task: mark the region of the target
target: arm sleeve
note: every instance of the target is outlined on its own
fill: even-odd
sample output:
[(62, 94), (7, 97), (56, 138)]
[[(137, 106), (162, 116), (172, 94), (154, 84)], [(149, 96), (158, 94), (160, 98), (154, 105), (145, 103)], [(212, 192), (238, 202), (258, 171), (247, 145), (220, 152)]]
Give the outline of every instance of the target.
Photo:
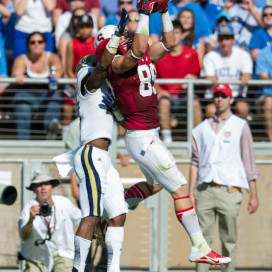
[(258, 169), (257, 169), (254, 156), (253, 141), (252, 135), (248, 123), (245, 123), (242, 132), (240, 144), (241, 148), (241, 156), (242, 160), (245, 170), (248, 181), (255, 180), (258, 176)]
[(244, 54), (243, 55), (241, 59), (242, 61), (242, 67), (241, 69), (242, 73), (251, 73), (252, 75), (253, 71), (253, 64), (250, 54), (247, 52), (243, 51)]
[(211, 53), (208, 53), (205, 57), (204, 55), (203, 63), (203, 67), (201, 72), (201, 76), (215, 76), (215, 64), (213, 60), (215, 56), (214, 55), (212, 51)]
[(256, 74), (259, 75), (263, 73), (269, 73), (268, 68), (268, 66), (266, 62), (266, 58), (265, 51), (261, 50), (258, 55), (257, 57), (256, 64)]
[(75, 225), (79, 224), (79, 223), (81, 219), (81, 210), (74, 205), (70, 199), (66, 198), (67, 200), (67, 208), (69, 211), (70, 216), (73, 223), (73, 225)]
[(192, 57), (192, 64), (191, 68), (192, 66), (191, 74), (196, 75), (194, 76), (199, 76), (200, 72), (200, 65), (198, 56), (196, 51), (195, 51)]
[(198, 166), (199, 161), (199, 157), (197, 145), (195, 140), (193, 137), (192, 144), (192, 151), (191, 164), (194, 164), (192, 165)]
[(259, 35), (260, 33), (259, 29), (255, 30), (257, 31), (254, 31), (250, 41), (249, 48), (250, 49), (262, 49), (261, 42), (262, 38), (261, 40), (261, 35)]
[(101, 8), (100, 1), (98, 0), (87, 0), (87, 1), (85, 0), (85, 2), (84, 6), (87, 11), (89, 11), (93, 8), (99, 8), (99, 9)]

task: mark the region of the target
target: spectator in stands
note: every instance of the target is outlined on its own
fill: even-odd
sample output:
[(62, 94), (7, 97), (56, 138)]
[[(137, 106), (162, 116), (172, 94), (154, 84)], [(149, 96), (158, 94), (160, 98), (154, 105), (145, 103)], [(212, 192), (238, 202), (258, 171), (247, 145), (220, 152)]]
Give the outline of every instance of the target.
[[(18, 90), (14, 96), (13, 102), (16, 106), (14, 110), (17, 132), (17, 139), (24, 140), (30, 139), (30, 134), (32, 113), (37, 113), (40, 111), (44, 110), (44, 122), (43, 127), (47, 132), (48, 130), (47, 139), (55, 139), (57, 130), (59, 126), (60, 115), (61, 111), (62, 99), (61, 92), (44, 90), (46, 85), (34, 84), (36, 85), (30, 85), (22, 86), (21, 90)], [(50, 74), (50, 67), (56, 66), (56, 73), (55, 78), (56, 80), (62, 76), (63, 72), (60, 58), (54, 53), (45, 51), (46, 37), (42, 32), (32, 32), (27, 39), (27, 45), (28, 53), (21, 55), (15, 59), (12, 69), (12, 77), (15, 77), (18, 84), (23, 84), (25, 78), (33, 78), (37, 79), (48, 78)]]
[(11, 15), (11, 13), (9, 9), (4, 5), (0, 2), (0, 76), (8, 76), (8, 69), (5, 51), (5, 39), (7, 31), (7, 26), (9, 22)]
[(267, 6), (263, 8), (262, 15), (263, 25), (264, 23), (264, 28), (259, 28), (255, 30), (253, 34), (250, 42), (249, 47), (253, 60), (254, 64), (256, 62), (257, 56), (260, 50), (269, 45), (272, 45), (272, 4), (271, 6)]
[[(259, 77), (261, 79), (267, 80), (271, 80), (272, 78), (272, 45), (270, 44), (260, 51), (257, 57), (256, 66), (256, 73)], [(264, 86), (262, 95), (260, 99), (262, 103), (262, 106), (265, 124), (268, 137), (270, 142), (272, 142), (272, 86)]]
[(217, 15), (216, 20), (214, 31), (214, 33), (210, 35), (209, 36), (205, 41), (205, 49), (206, 53), (207, 53), (212, 50), (219, 47), (218, 40), (218, 33), (217, 31), (218, 25), (223, 24), (231, 24), (232, 20), (231, 16), (226, 12), (222, 12)]
[[(107, 18), (118, 13), (120, 9), (119, 10), (118, 0), (102, 0), (101, 2), (101, 6), (99, 22), (99, 28), (102, 28), (105, 24)], [(138, 1), (137, 0), (133, 0), (134, 9), (136, 10), (136, 6)]]
[[(5, 44), (7, 33), (8, 28), (7, 27), (10, 20), (11, 14), (10, 10), (4, 5), (4, 2), (3, 5), (1, 0), (0, 1), (0, 77), (7, 77), (8, 75), (8, 66), (5, 49)], [(0, 81), (0, 99), (4, 91), (9, 85), (9, 83), (1, 83)], [(2, 109), (0, 109), (0, 114), (2, 111)]]
[(195, 20), (193, 11), (192, 11), (188, 9), (182, 9), (177, 16), (177, 20), (179, 21), (182, 26), (182, 27), (186, 32), (186, 36), (182, 42), (183, 44), (187, 46), (192, 47), (197, 51), (199, 59), (200, 65), (202, 66), (203, 59), (205, 52), (205, 42), (206, 38), (202, 38), (196, 37), (195, 32)]
[(261, 15), (261, 9), (256, 7), (254, 4), (254, 0), (242, 0), (235, 2), (232, 0), (225, 0), (229, 2), (231, 6), (228, 11), (229, 15), (234, 19), (232, 23), (234, 30), (236, 42), (240, 47), (247, 49), (253, 32), (259, 27), (263, 27)]
[[(234, 45), (235, 41), (233, 27), (229, 24), (222, 24), (218, 26), (218, 35), (219, 49), (212, 50), (204, 56), (203, 67), (201, 75), (210, 80), (215, 84), (220, 80), (233, 79), (241, 79), (241, 85), (230, 85), (232, 90), (233, 95), (236, 99), (235, 110), (240, 117), (245, 119), (248, 117), (249, 109), (248, 105), (245, 99), (247, 95), (247, 83), (251, 78), (252, 74), (253, 64), (249, 53)], [(215, 112), (215, 108), (214, 104), (208, 104), (206, 108), (206, 115), (211, 118)], [(212, 98), (212, 90), (208, 89), (205, 94), (205, 98), (209, 99)]]
[[(188, 9), (193, 11), (195, 20), (195, 28), (196, 40), (197, 40), (201, 38), (206, 37), (212, 33), (207, 19), (202, 9), (198, 4), (193, 2), (189, 0), (174, 0), (168, 2), (169, 13), (171, 17), (172, 21), (176, 19), (176, 17), (181, 10), (184, 9)], [(153, 42), (157, 40), (161, 37), (162, 29), (160, 16), (159, 13), (155, 13), (150, 15), (150, 30), (149, 32), (151, 36), (150, 38), (151, 42)]]
[[(71, 20), (73, 11), (78, 8), (84, 8), (84, 4), (85, 2), (80, 0), (70, 1), (71, 0), (68, 1), (69, 7), (70, 10), (69, 10), (65, 12), (58, 17), (56, 25), (54, 35), (55, 33), (55, 42), (56, 48), (59, 48), (60, 37), (61, 37), (68, 27)], [(92, 15), (93, 25), (93, 30), (92, 35), (95, 36), (98, 30), (97, 22), (96, 18), (94, 14), (90, 13), (91, 17)], [(86, 10), (87, 12), (89, 11), (87, 10)], [(86, 1), (88, 0), (84, 0)]]
[(79, 19), (83, 18), (81, 17), (87, 14), (87, 11), (83, 8), (76, 8), (72, 13), (72, 17), (70, 22), (66, 30), (61, 37), (60, 40), (58, 51), (61, 57), (62, 63), (62, 65), (64, 69), (64, 73), (65, 77), (67, 77), (66, 68), (67, 68), (66, 64), (67, 50), (68, 45), (71, 40), (75, 38), (78, 33), (78, 27)]
[(100, 13), (100, 1), (98, 0), (56, 0), (56, 7), (53, 12), (52, 17), (54, 27), (56, 27), (56, 24), (59, 16), (67, 11), (72, 11), (77, 8), (82, 7), (88, 12), (91, 12), (94, 16), (96, 20), (96, 22), (98, 22)]
[[(92, 16), (89, 14), (85, 14), (81, 16), (76, 17), (77, 23), (76, 31), (77, 33), (74, 38), (68, 43), (66, 57), (66, 68), (65, 66), (66, 73), (69, 78), (76, 78), (75, 70), (78, 62), (85, 56), (89, 54), (95, 54), (94, 41), (95, 37), (91, 35), (93, 29), (93, 25)], [(64, 95), (65, 97), (64, 105), (65, 111), (65, 116), (63, 116), (63, 126), (68, 132), (68, 127), (72, 121), (74, 109), (74, 105), (76, 104), (75, 99), (73, 99), (74, 95), (67, 97), (67, 91), (70, 90), (70, 94), (73, 91), (69, 89), (65, 89), (67, 90)], [(75, 94), (75, 85), (73, 93)]]
[(209, 23), (210, 28), (211, 30), (215, 29), (216, 20), (219, 13), (222, 12), (225, 6), (225, 0), (220, 1), (202, 0), (198, 0), (199, 3), (204, 12)]
[(74, 247), (74, 232), (73, 227), (79, 223), (81, 218), (81, 211), (66, 197), (59, 195), (52, 195), (53, 188), (60, 184), (59, 180), (55, 179), (46, 171), (36, 171), (30, 185), (27, 189), (35, 193), (35, 197), (26, 203), (21, 212), (18, 224), (19, 228), (19, 234), (22, 240), (22, 244), (20, 252), (21, 256), (26, 260), (24, 271), (60, 271), (69, 272), (73, 269)]
[(95, 54), (95, 50), (94, 43), (95, 38), (92, 34), (93, 27), (93, 23), (91, 15), (87, 14), (84, 15), (77, 18), (78, 21), (77, 26), (77, 33), (76, 37), (71, 40), (68, 45), (67, 50), (67, 57), (66, 72), (69, 78), (76, 78), (75, 70), (78, 63), (84, 56), (91, 54)]
[(8, 73), (10, 76), (13, 59), (13, 46), (14, 28), (17, 17), (15, 11), (13, 0), (0, 0), (0, 4), (1, 2), (5, 7), (9, 9), (11, 13), (11, 16), (9, 22), (7, 26), (7, 29), (5, 43), (5, 48), (7, 61), (8, 69)]
[(134, 5), (133, 0), (118, 0), (119, 13), (109, 16), (106, 20), (105, 25), (118, 25), (119, 19), (120, 21), (120, 16), (122, 8), (125, 8), (127, 12), (129, 12), (134, 9)]
[(14, 39), (14, 59), (18, 57), (18, 56), (27, 52), (27, 47), (26, 41), (30, 33), (37, 31), (43, 33), (46, 38), (47, 43), (46, 44), (45, 50), (53, 52), (54, 50), (54, 46), (52, 18), (52, 12), (56, 4), (55, 0), (49, 0), (45, 1), (41, 0), (14, 0), (14, 5), (16, 13), (18, 17), (15, 24)]
[[(200, 68), (197, 51), (186, 45), (182, 45), (182, 42), (185, 38), (187, 34), (187, 30), (183, 28), (179, 21), (173, 21), (175, 40), (175, 44), (172, 50), (165, 55), (164, 58), (155, 64), (157, 72), (157, 78), (174, 78), (178, 79), (187, 78), (196, 78), (199, 76)], [(157, 84), (156, 88), (158, 92), (158, 98), (159, 114), (162, 138), (165, 143), (172, 143), (171, 122), (171, 117), (170, 119), (171, 112), (175, 114), (181, 112), (181, 106), (186, 108), (187, 96), (187, 88), (180, 84), (170, 85), (161, 85)], [(202, 115), (201, 106), (199, 100), (195, 96), (194, 103), (194, 121), (195, 125), (199, 124), (202, 120)]]

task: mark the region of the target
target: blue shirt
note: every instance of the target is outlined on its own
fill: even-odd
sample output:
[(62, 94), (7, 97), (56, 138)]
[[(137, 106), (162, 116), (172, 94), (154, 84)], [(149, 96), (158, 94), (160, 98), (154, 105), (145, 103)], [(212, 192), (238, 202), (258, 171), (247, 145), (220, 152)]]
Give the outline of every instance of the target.
[(267, 46), (270, 45), (272, 45), (272, 36), (269, 35), (265, 29), (261, 28), (258, 29), (253, 32), (253, 33), (252, 37), (250, 41), (249, 48), (252, 49), (262, 49)]
[[(100, 12), (100, 16), (103, 17), (107, 17), (106, 22), (107, 22), (109, 18), (110, 21), (108, 22), (110, 23), (105, 23), (105, 25), (115, 24), (113, 25), (118, 25), (119, 21), (115, 21), (119, 19), (116, 16), (116, 20), (112, 19), (112, 18), (110, 19), (111, 16), (115, 16), (120, 10), (118, 3), (118, 0), (100, 0), (101, 7)], [(134, 4), (134, 10), (136, 10), (137, 0), (132, 0)], [(112, 22), (114, 23), (111, 23)]]
[(105, 26), (110, 25), (118, 25), (119, 21), (118, 22), (118, 17), (115, 13), (115, 15), (112, 15), (107, 18), (105, 24)]
[(272, 0), (256, 0), (258, 1), (254, 1), (254, 5), (259, 8), (262, 8), (266, 6), (272, 6)]
[[(210, 29), (208, 21), (203, 11), (199, 5), (195, 3), (189, 3), (186, 5), (182, 7), (178, 7), (175, 5), (170, 1), (171, 2), (168, 2), (169, 13), (172, 20), (172, 21), (176, 19), (176, 17), (181, 10), (186, 9), (192, 10), (194, 14), (195, 20), (195, 26), (196, 42), (200, 38), (205, 37), (212, 33), (211, 29)], [(159, 12), (155, 13), (150, 14), (150, 21), (149, 26), (150, 34), (155, 34), (161, 37), (162, 33), (162, 29), (161, 20)]]
[[(270, 79), (272, 79), (272, 61), (271, 63), (272, 57), (272, 47), (271, 45), (266, 47), (260, 51), (257, 57), (256, 64), (256, 74), (259, 75), (263, 73), (268, 73)], [(272, 96), (272, 86), (267, 86), (263, 88), (263, 94), (268, 96)]]
[(6, 30), (7, 30), (6, 26), (3, 22), (1, 18), (0, 19), (0, 76), (8, 76), (7, 63), (5, 52), (5, 42)]
[(217, 15), (223, 10), (225, 4), (225, 0), (207, 0), (205, 3), (201, 2), (200, 5), (204, 12), (209, 23), (210, 27), (210, 28), (213, 32), (215, 26), (216, 20)]

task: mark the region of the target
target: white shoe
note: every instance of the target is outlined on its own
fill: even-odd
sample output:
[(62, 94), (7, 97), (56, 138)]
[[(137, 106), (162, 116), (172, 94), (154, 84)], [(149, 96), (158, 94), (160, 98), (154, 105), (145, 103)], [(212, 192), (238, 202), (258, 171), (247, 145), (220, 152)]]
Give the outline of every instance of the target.
[(192, 247), (191, 250), (189, 257), (189, 261), (191, 262), (200, 263), (205, 263), (213, 265), (218, 265), (227, 264), (231, 262), (231, 258), (223, 256), (219, 254), (212, 250), (208, 253), (203, 255), (204, 254), (197, 249), (198, 248)]

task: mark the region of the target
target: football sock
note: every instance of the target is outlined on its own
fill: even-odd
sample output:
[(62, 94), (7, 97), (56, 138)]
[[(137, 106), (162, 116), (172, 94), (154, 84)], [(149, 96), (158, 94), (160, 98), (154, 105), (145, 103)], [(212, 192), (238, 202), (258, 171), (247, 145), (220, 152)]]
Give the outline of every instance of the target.
[(209, 246), (204, 238), (200, 229), (197, 215), (195, 211), (194, 207), (190, 207), (190, 208), (182, 210), (176, 211), (176, 215), (181, 224), (183, 225), (190, 238), (193, 247), (197, 247), (200, 251), (206, 254), (207, 253), (211, 250)]
[[(146, 182), (141, 182), (140, 184), (138, 183), (134, 185), (127, 190), (125, 194), (125, 200), (127, 203), (129, 208), (136, 206), (137, 204), (148, 197), (153, 194)], [(142, 186), (146, 187), (148, 189), (149, 193), (148, 195), (144, 193), (144, 192), (141, 188)]]
[(172, 138), (172, 134), (171, 130), (165, 129), (163, 130), (161, 130), (161, 132), (162, 138), (164, 143), (171, 143), (173, 141)]
[(91, 244), (91, 241), (83, 238), (79, 236), (75, 236), (74, 241), (75, 249), (74, 264), (74, 268), (75, 268), (80, 272), (84, 272), (86, 263), (87, 256), (89, 252)]
[(124, 227), (108, 227), (107, 229), (105, 241), (106, 246), (107, 250), (108, 261), (107, 268), (107, 272), (115, 272), (120, 271), (120, 259), (122, 248), (124, 237)]

